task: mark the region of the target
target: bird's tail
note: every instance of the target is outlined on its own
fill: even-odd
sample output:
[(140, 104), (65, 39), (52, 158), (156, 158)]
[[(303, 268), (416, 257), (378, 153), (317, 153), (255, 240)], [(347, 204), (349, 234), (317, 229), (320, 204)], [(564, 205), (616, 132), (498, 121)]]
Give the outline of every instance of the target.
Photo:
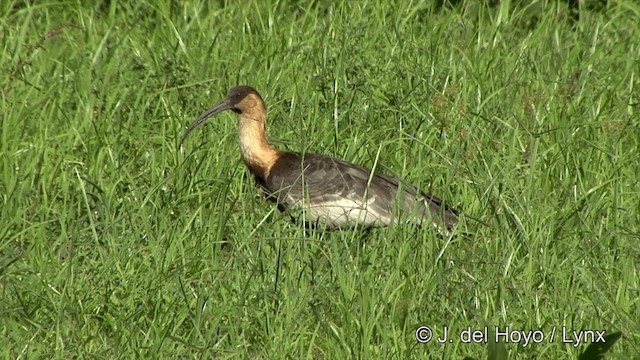
[(442, 232), (448, 235), (453, 231), (458, 223), (459, 211), (448, 205), (438, 198), (429, 194), (423, 193), (427, 207), (427, 208), (431, 215), (431, 220), (434, 226), (435, 226)]

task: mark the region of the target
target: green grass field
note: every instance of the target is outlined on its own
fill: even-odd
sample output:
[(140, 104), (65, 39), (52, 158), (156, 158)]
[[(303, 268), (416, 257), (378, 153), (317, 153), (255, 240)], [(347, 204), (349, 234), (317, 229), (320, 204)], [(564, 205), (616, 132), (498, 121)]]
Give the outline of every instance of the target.
[[(632, 0), (610, 0), (607, 7), (585, 7), (578, 22), (572, 23), (566, 3), (550, 1), (508, 2), (488, 7), (484, 1), (466, 1), (454, 9), (433, 7), (432, 2), (385, 2), (277, 1), (118, 1), (99, 2), (1, 1), (0, 230), (0, 354), (3, 359), (59, 358), (372, 359), (504, 359), (550, 359), (586, 359), (591, 337), (576, 344), (573, 329), (623, 334), (606, 353), (609, 358), (631, 359), (640, 357), (640, 6)], [(179, 152), (176, 143), (185, 126), (237, 84), (253, 85), (269, 105), (269, 138), (279, 149), (323, 153), (382, 170), (446, 199), (464, 213), (457, 235), (445, 239), (430, 228), (394, 227), (363, 233), (304, 231), (262, 198), (240, 159), (234, 115), (221, 114), (193, 133)], [(537, 333), (536, 342), (515, 336), (499, 345), (462, 341), (463, 329), (481, 330), (486, 325)], [(432, 327), (434, 338), (448, 329), (450, 342), (419, 343), (415, 331), (422, 326)]]

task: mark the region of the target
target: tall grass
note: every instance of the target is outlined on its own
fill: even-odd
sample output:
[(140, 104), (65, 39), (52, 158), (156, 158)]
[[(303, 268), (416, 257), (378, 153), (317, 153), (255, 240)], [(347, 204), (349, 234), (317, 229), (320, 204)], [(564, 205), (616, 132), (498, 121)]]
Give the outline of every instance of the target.
[[(639, 234), (640, 212), (639, 27), (640, 8), (633, 2), (620, 0), (599, 9), (584, 8), (579, 21), (573, 23), (566, 4), (547, 1), (503, 2), (495, 6), (468, 0), (453, 8), (425, 2), (380, 2), (277, 1), (51, 2), (2, 2), (0, 170), (0, 347), (3, 358), (314, 358), (339, 359), (486, 358), (488, 349), (484, 343), (464, 343), (459, 337), (463, 330), (482, 330), (486, 324), (545, 333), (542, 343), (506, 343), (490, 353), (515, 359), (577, 359), (590, 343), (562, 343), (561, 329), (621, 332), (624, 336), (609, 352), (630, 359), (640, 353)], [(222, 114), (192, 134), (181, 153), (175, 145), (183, 127), (236, 84), (250, 84), (263, 94), (269, 108), (269, 138), (280, 149), (323, 153), (380, 169), (444, 198), (464, 212), (459, 235), (445, 240), (430, 228), (393, 227), (367, 233), (304, 231), (262, 199), (239, 159), (234, 117)], [(448, 327), (451, 342), (419, 344), (414, 335), (420, 326), (430, 326), (437, 337)]]

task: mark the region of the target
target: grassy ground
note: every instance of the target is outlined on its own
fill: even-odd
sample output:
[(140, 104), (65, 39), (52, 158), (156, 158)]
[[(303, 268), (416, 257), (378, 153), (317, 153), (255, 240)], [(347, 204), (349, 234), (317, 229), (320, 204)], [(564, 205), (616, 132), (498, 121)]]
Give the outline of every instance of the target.
[[(0, 170), (0, 352), (3, 358), (191, 358), (436, 359), (487, 358), (487, 344), (462, 342), (459, 333), (491, 324), (523, 331), (540, 330), (545, 341), (504, 345), (511, 359), (577, 359), (590, 343), (562, 343), (562, 329), (623, 332), (611, 352), (625, 360), (640, 354), (640, 108), (639, 6), (630, 1), (610, 1), (608, 9), (586, 10), (578, 23), (572, 25), (566, 5), (540, 1), (515, 9), (506, 1), (492, 9), (469, 0), (455, 10), (437, 10), (419, 2), (335, 4), (331, 2), (202, 1), (112, 2), (2, 2)], [(278, 148), (329, 154), (368, 166), (373, 165), (447, 199), (466, 213), (460, 229), (470, 235), (443, 239), (431, 229), (395, 228), (375, 230), (366, 236), (356, 232), (304, 232), (260, 198), (239, 158), (234, 116), (225, 113), (198, 130), (187, 141), (184, 154), (175, 148), (182, 129), (233, 85), (247, 83), (260, 90), (270, 107), (270, 138)], [(420, 326), (430, 326), (437, 337), (448, 327), (451, 342), (419, 344), (414, 335)]]

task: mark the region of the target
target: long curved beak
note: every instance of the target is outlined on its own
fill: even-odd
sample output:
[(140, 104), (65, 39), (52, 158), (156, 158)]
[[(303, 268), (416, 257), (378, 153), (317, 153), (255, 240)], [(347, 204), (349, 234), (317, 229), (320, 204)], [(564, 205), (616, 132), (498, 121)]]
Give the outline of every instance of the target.
[(225, 98), (211, 108), (206, 111), (199, 116), (196, 120), (191, 123), (183, 133), (180, 139), (178, 148), (181, 148), (182, 144), (188, 135), (196, 128), (210, 118), (215, 115), (223, 111), (232, 109), (234, 106), (227, 97)]

